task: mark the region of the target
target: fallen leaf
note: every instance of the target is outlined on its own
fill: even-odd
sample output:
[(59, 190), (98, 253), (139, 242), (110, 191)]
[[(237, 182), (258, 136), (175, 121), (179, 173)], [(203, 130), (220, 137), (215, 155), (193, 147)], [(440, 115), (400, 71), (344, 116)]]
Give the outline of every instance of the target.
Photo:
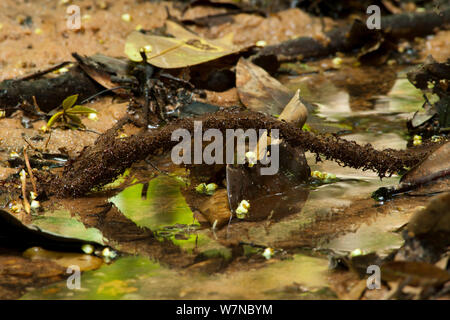
[(408, 230), (417, 236), (426, 235), (431, 235), (440, 231), (450, 233), (450, 192), (448, 192), (437, 196), (432, 199), (426, 208), (415, 212), (408, 223)]
[(218, 229), (224, 225), (229, 221), (231, 214), (228, 204), (228, 200), (227, 191), (224, 189), (220, 189), (215, 192), (212, 196), (202, 203), (199, 209), (202, 213), (212, 225), (216, 224), (215, 225)]
[(447, 160), (450, 159), (450, 142), (446, 142), (446, 143), (433, 152), (423, 161), (404, 175), (400, 181), (402, 186), (409, 185), (419, 185), (435, 179), (450, 174), (450, 162)]
[(450, 274), (447, 272), (431, 264), (420, 262), (395, 261), (385, 263), (381, 267), (381, 275), (383, 280), (388, 281), (400, 281), (409, 278), (408, 285), (413, 286), (438, 285), (450, 280)]
[(91, 255), (79, 253), (74, 253), (54, 251), (46, 250), (42, 248), (38, 247), (33, 247), (26, 250), (23, 254), (23, 256), (32, 260), (40, 259), (45, 260), (50, 260), (66, 268), (72, 265), (77, 265), (80, 269), (80, 271), (85, 271), (98, 269), (103, 263), (103, 261), (101, 258)]
[(220, 58), (240, 51), (241, 49), (232, 45), (232, 34), (218, 40), (207, 40), (189, 31), (172, 21), (166, 21), (166, 33), (173, 35), (173, 38), (154, 35), (147, 35), (137, 31), (130, 33), (126, 40), (125, 49), (125, 53), (132, 61), (139, 62), (143, 60), (140, 52), (144, 47), (146, 54), (147, 62), (160, 68), (170, 69), (173, 68), (181, 68), (195, 65)]
[(188, 225), (195, 224), (192, 212), (181, 193), (180, 189), (184, 184), (172, 177), (161, 175), (151, 180), (146, 187), (144, 184), (136, 184), (126, 188), (121, 192), (115, 196), (109, 199), (126, 217), (134, 222), (137, 226), (146, 227), (153, 231), (159, 230), (165, 227), (177, 225)]
[(264, 69), (241, 57), (236, 67), (236, 85), (241, 102), (250, 110), (262, 112), (272, 115), (279, 115), (290, 100), (292, 95), (289, 93), (288, 89), (277, 80), (270, 76)]
[(74, 217), (71, 217), (71, 212), (64, 210), (57, 210), (53, 211), (48, 211), (43, 215), (33, 218), (33, 225), (34, 225), (45, 231), (54, 233), (68, 237), (96, 243), (103, 245), (105, 244), (102, 233), (97, 228), (86, 228), (85, 225)]

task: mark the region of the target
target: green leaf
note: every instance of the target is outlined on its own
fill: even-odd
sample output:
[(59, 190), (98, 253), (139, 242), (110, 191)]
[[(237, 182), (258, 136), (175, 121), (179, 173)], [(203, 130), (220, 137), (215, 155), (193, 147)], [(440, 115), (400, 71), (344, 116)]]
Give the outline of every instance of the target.
[(423, 103), (423, 93), (412, 84), (406, 79), (397, 79), (394, 84), (387, 96), (390, 99), (387, 112), (405, 112), (403, 113), (421, 111)]
[(79, 127), (83, 128), (85, 127), (80, 118), (77, 116), (73, 114), (66, 113), (66, 116), (70, 119), (72, 123), (70, 124), (74, 125), (75, 129), (79, 128)]
[(70, 238), (74, 238), (86, 241), (93, 242), (103, 245), (105, 244), (102, 233), (97, 228), (86, 228), (83, 223), (72, 217), (70, 212), (65, 210), (56, 210), (54, 211), (49, 211), (44, 213), (44, 215), (33, 218), (32, 224), (38, 226), (41, 230)]
[(66, 109), (66, 114), (85, 114), (98, 113), (96, 110), (91, 108), (79, 105), (77, 105), (73, 107), (67, 110)]
[(51, 117), (47, 123), (47, 127), (49, 128), (53, 126), (53, 124), (59, 120), (59, 118), (61, 118), (63, 116), (64, 112), (62, 111), (60, 112), (58, 112)]
[(74, 105), (78, 98), (78, 94), (67, 97), (62, 103), (62, 106), (64, 110), (66, 110)]
[(192, 211), (187, 204), (180, 190), (182, 183), (171, 177), (161, 175), (151, 180), (148, 184), (148, 188), (147, 193), (142, 194), (144, 184), (136, 184), (125, 189), (117, 195), (109, 199), (125, 216), (141, 227), (146, 227), (153, 231), (161, 229), (168, 226), (172, 226), (177, 224), (190, 225), (195, 223)]

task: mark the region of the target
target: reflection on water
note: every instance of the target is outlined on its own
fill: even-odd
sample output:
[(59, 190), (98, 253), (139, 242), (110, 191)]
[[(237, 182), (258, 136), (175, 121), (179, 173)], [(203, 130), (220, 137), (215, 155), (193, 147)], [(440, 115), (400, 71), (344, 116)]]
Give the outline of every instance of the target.
[(391, 214), (386, 216), (380, 217), (359, 227), (354, 233), (348, 233), (332, 240), (328, 243), (322, 246), (323, 249), (330, 249), (337, 253), (346, 254), (350, 253), (355, 250), (359, 250), (364, 254), (375, 252), (381, 256), (386, 255), (394, 249), (400, 248), (403, 243), (403, 239), (400, 234), (393, 232), (395, 231), (406, 223), (407, 223), (412, 213), (406, 214), (393, 210)]
[(65, 282), (56, 284), (43, 289), (37, 289), (25, 295), (22, 299), (146, 299), (275, 299), (284, 298), (301, 299), (336, 298), (328, 288), (327, 273), (328, 260), (296, 254), (291, 259), (278, 262), (263, 268), (238, 271), (230, 273), (208, 275), (201, 273), (188, 274), (168, 269), (158, 263), (139, 256), (122, 258), (112, 265), (105, 266), (97, 270), (84, 273), (82, 280), (82, 290), (72, 290), (68, 289)]
[[(227, 171), (228, 192), (231, 209), (236, 209), (242, 199), (250, 201), (250, 214), (243, 220), (238, 222), (270, 220), (272, 222), (268, 228), (266, 224), (253, 224), (244, 234), (234, 222), (230, 227), (232, 237), (235, 227), (241, 240), (269, 245), (289, 239), (292, 233), (313, 223), (318, 219), (331, 215), (334, 210), (348, 206), (359, 199), (366, 198), (379, 187), (397, 184), (400, 177), (395, 176), (381, 180), (374, 172), (358, 170), (341, 166), (331, 161), (316, 162), (316, 156), (306, 152), (306, 160), (312, 171), (316, 170), (336, 174), (337, 181), (317, 186), (305, 186), (308, 180), (309, 170), (304, 172), (297, 170), (296, 179), (291, 179), (289, 173), (283, 172), (283, 168), (292, 167), (288, 162), (292, 150), (281, 156), (281, 173), (275, 176), (259, 176), (256, 168), (228, 166)], [(401, 79), (390, 78), (386, 83), (376, 82), (380, 87), (377, 96), (377, 85), (367, 85), (367, 92), (364, 92), (365, 84), (357, 86), (342, 80), (342, 76), (327, 77), (319, 74), (289, 79), (285, 84), (291, 90), (301, 89), (302, 96), (317, 107), (309, 118), (309, 123), (320, 132), (339, 131), (342, 138), (355, 141), (361, 144), (371, 143), (376, 149), (392, 148), (397, 149), (406, 149), (405, 130), (405, 119), (411, 116), (411, 111), (417, 110), (421, 96), (413, 86)], [(119, 195), (111, 199), (124, 214), (139, 225), (146, 226), (162, 235), (169, 234), (173, 239), (173, 225), (192, 225), (192, 213), (179, 192), (180, 185), (172, 185), (167, 178), (158, 177), (150, 182), (147, 201), (141, 199), (139, 189), (143, 186), (137, 185), (126, 189)], [(370, 106), (355, 107), (355, 96), (364, 97), (371, 101)], [(186, 243), (195, 241), (192, 237), (198, 227), (187, 231), (182, 228), (176, 228), (180, 234), (188, 232)], [(303, 160), (296, 162), (305, 167)]]
[(180, 191), (182, 183), (174, 178), (165, 175), (161, 175), (151, 180), (148, 184), (136, 184), (125, 189), (117, 195), (109, 199), (125, 216), (134, 222), (139, 226), (147, 228), (154, 231), (164, 227), (178, 225), (187, 225), (194, 224), (194, 220), (190, 209)]
[[(222, 241), (235, 240), (272, 247), (292, 241), (292, 237), (306, 229), (313, 230), (315, 221), (332, 216), (338, 210), (349, 206), (356, 201), (369, 198), (371, 193), (380, 187), (398, 184), (399, 177), (395, 176), (381, 180), (375, 173), (343, 167), (332, 161), (316, 162), (316, 156), (307, 152), (298, 179), (290, 180), (287, 172), (273, 178), (257, 176), (248, 171), (230, 169), (228, 173), (235, 176), (235, 183), (232, 192), (235, 197), (230, 203), (234, 209), (242, 199), (250, 200), (251, 206), (250, 218), (233, 222), (229, 227), (221, 230), (212, 230), (206, 224), (201, 226), (193, 217), (193, 213), (180, 190), (186, 185), (172, 177), (161, 175), (145, 184), (135, 184), (110, 199), (123, 214), (138, 225), (152, 230), (158, 239), (168, 239), (188, 253), (206, 257), (221, 257), (229, 260), (232, 251)], [(327, 260), (294, 254), (293, 259), (268, 263), (263, 269), (235, 271), (225, 274), (179, 273), (142, 257), (121, 258), (114, 264), (86, 274), (84, 280), (85, 291), (69, 292), (62, 283), (55, 285), (56, 289), (30, 292), (24, 298), (53, 298), (158, 299), (162, 298), (177, 299), (227, 299), (303, 298), (297, 286), (305, 287), (308, 297), (324, 298), (316, 293), (327, 287)], [(338, 132), (341, 137), (363, 144), (369, 143), (378, 149), (391, 148), (406, 149), (405, 130), (405, 120), (421, 107), (421, 96), (403, 79), (377, 79), (376, 86), (367, 81), (359, 84), (346, 83), (346, 76), (326, 77), (319, 74), (288, 79), (284, 84), (294, 92), (299, 87), (304, 98), (317, 106), (310, 114), (307, 124), (316, 132)], [(401, 245), (402, 239), (393, 231), (406, 221), (409, 216), (398, 213), (380, 216), (375, 222), (364, 224), (353, 232), (334, 239), (327, 244), (322, 244), (321, 248), (347, 253), (359, 248), (362, 252), (386, 252)], [(338, 178), (330, 183), (316, 185), (307, 183), (310, 172), (305, 165), (306, 160), (312, 171), (330, 172)], [(261, 186), (265, 187), (262, 197)]]

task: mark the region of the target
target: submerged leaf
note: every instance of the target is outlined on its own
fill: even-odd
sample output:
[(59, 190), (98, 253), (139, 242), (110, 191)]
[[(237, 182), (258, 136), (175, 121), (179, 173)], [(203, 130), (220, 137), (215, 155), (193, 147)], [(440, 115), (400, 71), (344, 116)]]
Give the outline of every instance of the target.
[[(408, 224), (408, 230), (415, 236), (432, 238), (436, 241), (439, 240), (438, 233), (442, 232), (443, 233), (450, 234), (450, 192), (446, 192), (433, 198), (426, 207), (415, 212)], [(444, 238), (445, 242), (444, 246), (450, 245), (450, 240), (448, 236)]]
[(63, 210), (56, 210), (54, 211), (47, 212), (42, 216), (38, 216), (33, 219), (33, 224), (39, 227), (40, 229), (61, 235), (82, 240), (89, 242), (93, 242), (104, 245), (103, 235), (97, 228), (86, 228), (82, 222), (71, 216), (70, 212)]
[(365, 255), (372, 253), (375, 253), (382, 258), (394, 250), (400, 248), (404, 241), (400, 234), (393, 232), (402, 226), (408, 221), (409, 215), (397, 213), (391, 213), (390, 215), (382, 216), (375, 219), (375, 221), (362, 224), (355, 232), (350, 232), (332, 239), (329, 243), (324, 244), (322, 248), (333, 250), (336, 253), (342, 254)]
[(221, 189), (216, 192), (210, 197), (201, 203), (199, 209), (206, 218), (210, 223), (210, 224), (216, 228), (219, 228), (225, 225), (229, 220), (231, 216), (231, 212), (229, 208), (227, 191), (225, 189)]
[[(13, 215), (6, 211), (0, 209), (0, 242), (9, 245), (7, 246), (27, 247), (38, 244), (46, 247), (59, 248), (66, 250), (72, 250), (79, 251), (82, 245), (87, 242), (93, 245), (98, 244), (103, 245), (103, 238), (99, 230), (93, 228), (85, 229), (84, 225), (74, 218), (71, 218), (69, 213), (62, 211), (59, 221), (53, 221), (44, 215), (37, 218), (30, 224), (25, 224)], [(37, 224), (36, 220), (41, 220)]]
[(80, 271), (85, 271), (97, 269), (103, 264), (103, 260), (101, 258), (91, 255), (87, 254), (75, 253), (62, 252), (58, 251), (51, 251), (38, 247), (33, 247), (26, 250), (22, 255), (32, 260), (39, 259), (50, 260), (66, 268), (76, 264), (80, 269)]
[(137, 288), (131, 283), (135, 283), (138, 278), (151, 278), (160, 274), (160, 265), (145, 258), (141, 257), (128, 257), (121, 259), (111, 265), (105, 265), (96, 271), (89, 271), (83, 274), (82, 286), (84, 290), (78, 290), (74, 291), (67, 288), (66, 280), (50, 287), (55, 289), (42, 291), (38, 290), (31, 292), (21, 299), (34, 299), (38, 298), (51, 299), (63, 299), (71, 296), (77, 299), (122, 299), (128, 294), (137, 291)]
[(148, 184), (148, 189), (144, 190), (144, 184), (136, 184), (125, 189), (117, 195), (109, 199), (125, 216), (141, 227), (146, 227), (153, 231), (155, 231), (164, 227), (171, 226), (178, 224), (185, 225), (190, 225), (194, 223), (193, 213), (186, 202), (180, 191), (182, 184), (178, 179), (162, 175), (151, 180)]
[(389, 100), (389, 105), (388, 110), (391, 112), (414, 112), (422, 110), (423, 100), (423, 95), (421, 91), (413, 86), (407, 79), (397, 79), (394, 85), (388, 94)]

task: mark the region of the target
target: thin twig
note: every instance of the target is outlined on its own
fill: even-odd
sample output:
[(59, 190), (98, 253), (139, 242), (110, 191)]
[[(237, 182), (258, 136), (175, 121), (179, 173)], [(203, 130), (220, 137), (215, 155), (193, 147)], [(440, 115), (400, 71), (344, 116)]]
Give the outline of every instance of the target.
[(22, 169), (20, 175), (20, 177), (22, 189), (23, 203), (25, 211), (29, 215), (31, 211), (31, 207), (27, 197), (26, 182), (26, 174), (25, 170)]
[(45, 150), (47, 150), (48, 144), (50, 140), (52, 132), (50, 129), (49, 134), (49, 136), (45, 144), (44, 149)]
[(32, 98), (34, 107), (35, 107), (35, 113), (39, 116), (44, 116), (45, 118), (45, 113), (43, 112), (42, 111), (39, 106), (37, 102), (36, 98), (33, 94)]
[(29, 147), (36, 151), (38, 151), (38, 149), (31, 144), (23, 135), (22, 138), (25, 142), (26, 142)]
[(20, 77), (15, 80), (20, 80), (22, 81), (27, 80), (34, 79), (51, 72), (59, 69), (65, 66), (70, 63), (72, 63), (70, 61), (66, 61), (64, 62), (58, 63), (58, 64), (43, 70), (21, 77)]
[(101, 133), (96, 131), (92, 129), (80, 129), (80, 131), (83, 131), (98, 134), (96, 135), (101, 135)]
[(26, 146), (23, 151), (25, 162), (30, 178), (33, 188), (34, 193), (37, 195), (37, 191), (36, 182), (34, 178), (31, 166), (29, 160), (28, 156), (27, 151), (28, 146)]

